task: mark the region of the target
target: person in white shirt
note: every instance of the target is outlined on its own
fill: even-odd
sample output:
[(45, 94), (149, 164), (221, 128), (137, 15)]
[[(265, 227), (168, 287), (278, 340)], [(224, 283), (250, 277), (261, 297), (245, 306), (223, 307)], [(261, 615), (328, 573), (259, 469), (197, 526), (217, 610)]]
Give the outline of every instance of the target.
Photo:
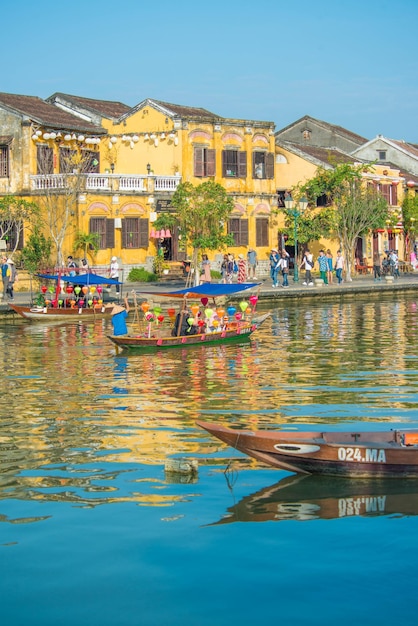
[[(109, 271), (109, 277), (115, 280), (119, 280), (119, 266), (116, 255), (115, 257), (114, 255), (111, 260), (110, 268)], [(120, 285), (116, 285), (116, 293), (119, 294), (120, 290)]]
[(311, 272), (314, 266), (313, 254), (306, 248), (300, 267), (300, 269), (305, 268), (305, 280), (302, 285), (312, 286), (313, 282)]

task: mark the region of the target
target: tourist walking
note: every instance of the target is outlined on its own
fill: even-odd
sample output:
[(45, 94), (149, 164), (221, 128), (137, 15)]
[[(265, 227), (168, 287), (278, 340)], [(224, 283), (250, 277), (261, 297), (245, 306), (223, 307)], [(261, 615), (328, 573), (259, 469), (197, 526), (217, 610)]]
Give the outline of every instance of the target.
[(328, 283), (332, 285), (332, 281), (333, 275), (332, 277), (333, 267), (333, 259), (332, 254), (330, 249), (327, 249), (326, 256), (328, 264), (327, 275)]
[(278, 285), (277, 279), (278, 273), (278, 263), (280, 259), (277, 248), (272, 248), (271, 251), (269, 258), (270, 268), (270, 275), (272, 282), (272, 287), (277, 287)]
[(319, 254), (318, 261), (320, 274), (320, 278), (324, 281), (324, 284), (328, 284), (328, 280), (327, 276), (328, 272), (328, 260), (326, 256), (325, 255), (324, 250), (321, 250)]
[[(109, 277), (117, 281), (119, 281), (119, 265), (116, 256), (112, 256), (109, 271)], [(116, 293), (119, 294), (120, 292), (120, 286), (118, 283), (116, 286)]]
[(313, 286), (312, 274), (311, 273), (314, 266), (313, 254), (307, 249), (306, 249), (299, 269), (305, 268), (305, 280), (302, 285)]
[(286, 251), (282, 251), (281, 257), (278, 262), (278, 270), (281, 271), (283, 279), (283, 285), (281, 285), (285, 288), (289, 286), (288, 284), (289, 264), (289, 256)]
[(2, 257), (2, 271), (3, 293), (3, 297), (5, 300), (8, 294), (8, 288), (10, 272), (10, 269), (7, 263), (7, 259), (6, 257)]
[(247, 275), (247, 264), (243, 254), (239, 254), (238, 257), (238, 277), (237, 279), (238, 283), (243, 283), (246, 281)]
[(8, 268), (7, 273), (8, 281), (6, 291), (6, 293), (11, 301), (15, 300), (14, 299), (14, 284), (17, 279), (17, 275), (16, 268), (14, 262), (11, 258), (7, 258), (6, 263)]
[(344, 267), (344, 259), (342, 255), (341, 250), (339, 250), (338, 249), (335, 264), (336, 277), (339, 285), (340, 284), (344, 281), (343, 280), (342, 276)]
[(249, 248), (247, 255), (248, 277), (248, 279), (256, 279), (256, 268), (258, 264), (257, 252), (252, 248)]
[(381, 281), (382, 277), (381, 276), (381, 257), (380, 253), (376, 251), (374, 254), (373, 259), (373, 264), (374, 280), (377, 281)]
[(202, 256), (201, 271), (200, 282), (203, 283), (211, 283), (211, 263), (206, 254), (203, 254)]

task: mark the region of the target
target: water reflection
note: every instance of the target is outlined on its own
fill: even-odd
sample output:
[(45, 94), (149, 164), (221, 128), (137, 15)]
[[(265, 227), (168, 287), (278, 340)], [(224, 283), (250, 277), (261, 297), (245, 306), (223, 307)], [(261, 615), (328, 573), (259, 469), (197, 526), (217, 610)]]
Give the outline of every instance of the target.
[(418, 514), (418, 480), (350, 480), (310, 476), (289, 476), (246, 497), (228, 509), (224, 517), (215, 524), (221, 524), (237, 522), (297, 521), (326, 520), (356, 516), (414, 516)]
[(305, 429), (310, 424), (322, 424), (329, 429), (345, 429), (367, 421), (369, 429), (417, 424), (418, 393), (417, 304), (414, 294), (373, 301), (358, 299), (347, 302), (297, 301), (280, 304), (250, 342), (236, 346), (202, 346), (145, 354), (117, 354), (106, 336), (110, 329), (109, 322), (46, 326), (0, 321), (0, 359), (4, 384), (0, 399), (0, 498), (63, 500), (86, 506), (125, 501), (161, 506), (186, 496), (164, 476), (164, 460), (172, 455), (193, 456), (210, 463), (225, 462), (235, 453), (194, 425), (197, 418), (240, 424), (250, 428), (266, 428), (279, 424)]

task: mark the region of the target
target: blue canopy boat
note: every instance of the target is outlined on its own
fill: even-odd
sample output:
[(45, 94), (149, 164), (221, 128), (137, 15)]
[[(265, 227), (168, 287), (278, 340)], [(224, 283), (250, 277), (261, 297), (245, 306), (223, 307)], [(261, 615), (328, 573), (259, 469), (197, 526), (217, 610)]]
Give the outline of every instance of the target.
[[(103, 303), (101, 285), (123, 285), (119, 281), (90, 272), (72, 276), (58, 272), (57, 274), (37, 274), (38, 279), (55, 282), (52, 294), (45, 285), (42, 286), (40, 297), (41, 303), (25, 306), (9, 303), (9, 307), (24, 318), (33, 321), (61, 322), (82, 320), (87, 321), (96, 321), (110, 316), (114, 306), (113, 303)], [(46, 297), (49, 292), (50, 298)]]
[[(135, 316), (132, 326), (136, 331), (125, 335), (109, 335), (108, 338), (121, 349), (136, 350), (150, 350), (220, 343), (243, 342), (249, 339), (251, 335), (270, 314), (255, 316), (260, 283), (244, 283), (240, 284), (205, 284), (173, 291), (141, 291), (141, 295), (151, 295), (155, 297), (176, 300), (181, 299), (181, 304), (177, 311), (172, 302), (167, 308), (156, 305), (152, 307), (145, 301), (138, 307), (135, 300)], [(248, 299), (240, 301), (236, 306), (216, 305), (216, 299), (230, 297), (248, 290), (253, 290)], [(142, 309), (142, 317), (139, 312), (138, 308)]]

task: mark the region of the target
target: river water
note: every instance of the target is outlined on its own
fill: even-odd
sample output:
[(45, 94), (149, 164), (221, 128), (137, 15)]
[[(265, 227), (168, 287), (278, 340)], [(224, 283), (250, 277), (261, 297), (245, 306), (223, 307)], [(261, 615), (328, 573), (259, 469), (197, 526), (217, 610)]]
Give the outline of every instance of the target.
[[(105, 323), (46, 326), (0, 319), (3, 390), (0, 397), (0, 622), (6, 626), (85, 626), (209, 626), (269, 624), (410, 625), (417, 623), (415, 606), (418, 542), (418, 481), (343, 481), (303, 477), (265, 467), (220, 443), (195, 425), (196, 418), (254, 428), (281, 427), (303, 430), (385, 429), (399, 426), (418, 427), (418, 296), (410, 294), (327, 302), (307, 300), (274, 304), (271, 317), (247, 344), (227, 347), (201, 346), (145, 355), (117, 354), (105, 334), (111, 330)], [(164, 470), (167, 458), (184, 457), (199, 461), (198, 475), (181, 478)]]

